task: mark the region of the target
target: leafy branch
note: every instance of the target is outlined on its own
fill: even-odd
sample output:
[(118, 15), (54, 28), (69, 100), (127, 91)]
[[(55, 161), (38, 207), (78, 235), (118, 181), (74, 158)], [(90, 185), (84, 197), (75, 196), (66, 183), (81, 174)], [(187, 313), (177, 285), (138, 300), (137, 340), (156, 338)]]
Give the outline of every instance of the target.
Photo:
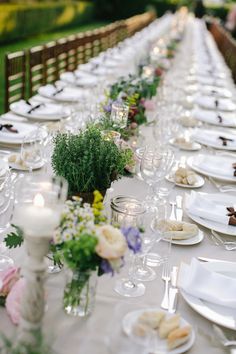
[(12, 248), (20, 247), (24, 240), (23, 233), (22, 229), (21, 229), (16, 225), (12, 224), (11, 226), (16, 230), (8, 234), (7, 235), (4, 239), (4, 241), (7, 247), (11, 249)]

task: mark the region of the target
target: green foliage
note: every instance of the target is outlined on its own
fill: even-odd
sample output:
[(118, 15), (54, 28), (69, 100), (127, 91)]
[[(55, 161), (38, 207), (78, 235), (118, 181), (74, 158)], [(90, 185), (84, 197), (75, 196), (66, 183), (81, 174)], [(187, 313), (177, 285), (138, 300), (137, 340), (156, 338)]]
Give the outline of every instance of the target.
[(7, 247), (11, 249), (12, 248), (20, 247), (24, 240), (23, 235), (23, 231), (17, 226), (13, 224), (10, 226), (14, 227), (15, 231), (12, 232), (8, 234), (7, 235), (4, 239), (4, 241)]
[(95, 254), (95, 248), (98, 242), (98, 239), (92, 235), (86, 233), (81, 235), (80, 235), (79, 239), (69, 241), (64, 243), (63, 249), (63, 253), (65, 261), (70, 269), (76, 269), (80, 271), (95, 270), (99, 265), (101, 261), (100, 257)]
[(95, 190), (103, 191), (110, 187), (112, 181), (124, 173), (125, 166), (130, 163), (131, 158), (131, 154), (129, 150), (121, 150), (111, 141), (104, 140), (99, 129), (93, 126), (90, 126), (83, 132), (78, 135), (66, 134), (58, 134), (54, 139), (54, 149), (52, 159), (52, 163), (53, 169), (56, 175), (62, 176), (67, 179), (69, 186), (69, 193), (71, 194), (81, 192), (92, 192)]
[(5, 305), (6, 297), (4, 296), (0, 296), (0, 305), (1, 307), (5, 307)]
[(42, 335), (39, 331), (35, 331), (31, 333), (34, 335), (35, 339), (35, 343), (33, 344), (29, 344), (23, 343), (16, 345), (15, 344), (15, 337), (14, 339), (10, 339), (3, 335), (0, 335), (1, 338), (0, 351), (1, 354), (55, 354), (55, 353), (44, 341)]
[(56, 29), (85, 23), (93, 18), (94, 6), (92, 2), (85, 1), (71, 2), (61, 1), (57, 2), (47, 1), (48, 2), (25, 4), (0, 4), (0, 42), (4, 42), (26, 37)]
[(146, 7), (148, 4), (148, 0), (130, 0), (126, 1), (116, 0), (94, 0), (95, 6), (95, 13), (97, 18), (102, 19), (116, 20), (118, 19), (127, 18), (134, 15), (145, 12)]

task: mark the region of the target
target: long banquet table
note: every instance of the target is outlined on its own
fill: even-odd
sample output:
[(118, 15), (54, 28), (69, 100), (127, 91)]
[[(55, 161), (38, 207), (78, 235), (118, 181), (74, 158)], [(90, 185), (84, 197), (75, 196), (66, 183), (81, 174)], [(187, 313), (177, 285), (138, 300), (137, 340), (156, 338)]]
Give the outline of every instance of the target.
[[(159, 307), (164, 293), (164, 283), (161, 279), (161, 267), (155, 268), (157, 272), (157, 277), (154, 281), (145, 283), (146, 289), (144, 296), (136, 298), (125, 298), (115, 293), (113, 289), (115, 280), (123, 275), (127, 275), (127, 265), (119, 275), (112, 278), (108, 275), (99, 278), (94, 311), (90, 317), (84, 319), (67, 316), (62, 309), (62, 299), (65, 280), (64, 270), (57, 274), (48, 275), (46, 283), (46, 295), (47, 303), (43, 327), (46, 336), (53, 343), (53, 347), (58, 354), (109, 354), (131, 354), (144, 353), (143, 349), (131, 342), (122, 332), (121, 324), (123, 316), (131, 310), (146, 307)], [(196, 334), (195, 344), (187, 353), (196, 354), (204, 353), (217, 354), (225, 352), (216, 339), (212, 331), (212, 323), (192, 310), (179, 293), (177, 310), (193, 327)], [(172, 245), (170, 262), (172, 266), (178, 265), (183, 261), (188, 263), (194, 257), (202, 256), (230, 261), (235, 261), (235, 254), (213, 244), (208, 237), (210, 231), (200, 226), (205, 236), (201, 243), (191, 246), (184, 246)], [(118, 195), (132, 195), (142, 200), (146, 197), (147, 186), (144, 182), (136, 177), (132, 178), (125, 177), (113, 183), (108, 195), (107, 206), (111, 197)], [(0, 330), (9, 335), (14, 335), (16, 329), (12, 324), (5, 310), (0, 307)], [(25, 257), (23, 248), (9, 252), (17, 264), (22, 265)], [(152, 126), (144, 126), (141, 133), (148, 142), (153, 141)], [(200, 190), (206, 192), (217, 192), (216, 188), (206, 177), (205, 184)], [(175, 149), (176, 159), (180, 160), (181, 156), (189, 157), (198, 152), (188, 152)], [(172, 199), (177, 195), (183, 195), (187, 190), (176, 186), (172, 192)], [(184, 214), (184, 221), (191, 220)], [(158, 251), (158, 242), (153, 249)], [(201, 153), (205, 154), (206, 150), (202, 148)]]
[[(94, 353), (99, 354), (114, 353), (118, 354), (125, 353), (140, 353), (134, 345), (130, 343), (122, 332), (121, 327), (122, 317), (131, 310), (142, 307), (159, 307), (164, 293), (164, 284), (161, 278), (161, 266), (157, 271), (157, 279), (151, 282), (146, 282), (146, 293), (140, 298), (124, 298), (114, 292), (113, 288), (116, 277), (112, 278), (107, 275), (99, 277), (95, 309), (91, 316), (87, 319), (80, 319), (67, 316), (62, 309), (63, 288), (65, 283), (64, 271), (58, 274), (48, 276), (47, 283), (47, 305), (44, 322), (44, 331), (54, 341), (54, 348), (58, 354), (81, 354)], [(188, 353), (197, 354), (206, 352), (216, 354), (225, 352), (214, 339), (212, 331), (212, 323), (198, 314), (188, 306), (179, 294), (177, 311), (191, 323), (196, 333), (196, 339), (194, 345)], [(205, 237), (201, 243), (191, 246), (182, 246), (172, 245), (171, 265), (179, 265), (182, 261), (190, 262), (191, 258), (200, 256), (235, 261), (235, 254), (224, 250), (220, 247), (213, 245), (208, 238), (209, 230), (200, 227), (204, 232)], [(145, 198), (147, 188), (146, 183), (138, 179), (127, 177), (113, 183), (109, 197), (117, 195), (133, 195), (141, 200)], [(0, 309), (0, 330), (9, 334), (14, 333), (15, 329), (4, 309)], [(23, 249), (12, 251), (15, 262), (21, 264), (24, 257)], [(211, 192), (218, 192), (207, 179), (205, 184), (200, 191)], [(151, 127), (143, 127), (142, 132), (146, 139), (152, 139)], [(172, 195), (184, 195), (186, 190), (179, 187), (175, 187)], [(193, 152), (188, 153), (180, 151), (175, 156), (191, 156)], [(119, 277), (128, 273), (125, 267)], [(152, 251), (158, 250), (158, 242)], [(184, 220), (190, 221), (184, 214)]]

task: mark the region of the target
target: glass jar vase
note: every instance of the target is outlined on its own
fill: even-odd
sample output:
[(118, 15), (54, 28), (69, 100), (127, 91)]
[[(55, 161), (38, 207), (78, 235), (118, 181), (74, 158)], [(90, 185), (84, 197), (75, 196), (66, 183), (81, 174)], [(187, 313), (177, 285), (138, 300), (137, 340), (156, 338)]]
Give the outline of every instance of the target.
[(97, 281), (97, 271), (86, 271), (82, 272), (77, 269), (72, 271), (67, 269), (67, 282), (64, 291), (63, 305), (65, 312), (69, 315), (81, 317), (85, 317), (92, 313), (95, 305), (95, 301)]
[(143, 218), (146, 212), (146, 209), (141, 201), (133, 197), (129, 196), (124, 196), (120, 195), (115, 197), (111, 199), (111, 221), (113, 224), (117, 224), (122, 226), (126, 225), (127, 226), (139, 227), (142, 223)]

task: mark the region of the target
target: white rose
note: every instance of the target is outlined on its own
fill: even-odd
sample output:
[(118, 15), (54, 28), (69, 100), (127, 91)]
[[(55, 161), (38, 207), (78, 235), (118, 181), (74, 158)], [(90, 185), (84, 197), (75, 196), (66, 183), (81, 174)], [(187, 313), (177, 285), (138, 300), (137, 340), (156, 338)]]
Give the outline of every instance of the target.
[(97, 236), (98, 238), (98, 243), (96, 247), (96, 253), (102, 258), (110, 260), (119, 258), (125, 254), (127, 248), (127, 244), (125, 239), (123, 235), (120, 230), (117, 229), (110, 225), (104, 225), (98, 228)]

